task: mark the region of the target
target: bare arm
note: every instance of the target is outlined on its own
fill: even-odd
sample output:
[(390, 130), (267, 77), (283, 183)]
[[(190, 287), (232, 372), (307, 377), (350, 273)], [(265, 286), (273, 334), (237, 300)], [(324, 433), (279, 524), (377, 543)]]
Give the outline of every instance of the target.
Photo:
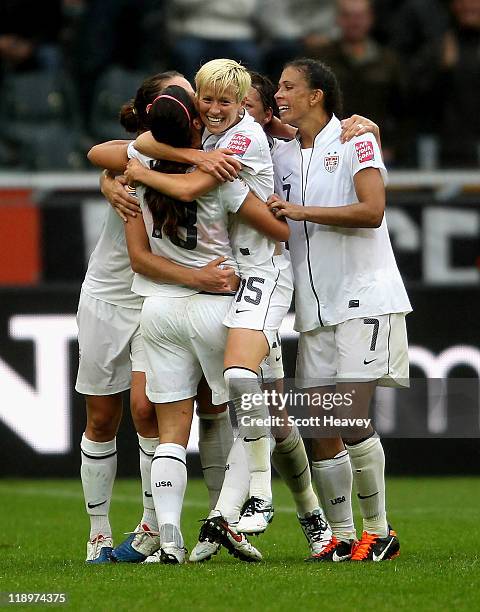
[(273, 116), (271, 121), (265, 126), (265, 131), (273, 137), (288, 140), (294, 139), (297, 133), (297, 128), (287, 124), (282, 123), (279, 117)]
[(237, 176), (242, 167), (240, 162), (232, 157), (233, 152), (227, 149), (218, 149), (213, 151), (207, 152), (191, 148), (175, 148), (169, 145), (156, 141), (149, 131), (138, 136), (135, 142), (135, 148), (140, 152), (154, 159), (161, 159), (173, 161), (196, 166), (206, 173), (210, 174), (219, 181), (234, 180)]
[(190, 202), (210, 191), (219, 185), (219, 182), (212, 176), (198, 169), (188, 174), (168, 174), (149, 169), (138, 162), (138, 160), (132, 159), (128, 163), (125, 173), (129, 183), (140, 182), (164, 194), (181, 201)]
[(276, 241), (288, 241), (290, 232), (288, 226), (283, 220), (275, 218), (267, 206), (254, 194), (250, 192), (237, 213), (241, 216), (242, 220), (269, 238)]
[(319, 224), (353, 228), (378, 228), (382, 223), (385, 207), (385, 187), (379, 170), (375, 168), (367, 168), (356, 173), (354, 177), (355, 190), (359, 201), (350, 205), (329, 207), (319, 206), (304, 206), (284, 201), (274, 194), (269, 199), (267, 203), (270, 209), (275, 212), (277, 218), (285, 217), (297, 221), (307, 221)]
[(223, 269), (219, 267), (226, 259), (222, 257), (218, 258), (201, 268), (189, 268), (175, 263), (151, 252), (148, 238), (142, 216), (139, 215), (128, 222), (125, 226), (125, 231), (128, 251), (133, 271), (159, 282), (181, 285), (195, 289), (218, 293), (235, 291), (238, 279), (235, 275), (233, 269), (229, 267)]
[(116, 140), (98, 144), (91, 148), (87, 155), (88, 160), (93, 164), (99, 167), (115, 172), (123, 172), (125, 169), (128, 162), (128, 157), (127, 152), (128, 144), (132, 141), (120, 140)]
[(104, 170), (100, 176), (100, 188), (103, 195), (123, 221), (127, 222), (127, 215), (134, 217), (141, 212), (140, 206), (138, 204), (137, 198), (127, 191), (127, 180), (125, 176), (121, 175), (117, 176), (109, 170)]

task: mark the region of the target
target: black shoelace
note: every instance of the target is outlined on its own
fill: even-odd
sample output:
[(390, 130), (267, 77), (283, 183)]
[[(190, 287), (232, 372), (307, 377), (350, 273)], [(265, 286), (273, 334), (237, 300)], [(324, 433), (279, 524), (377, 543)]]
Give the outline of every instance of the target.
[(257, 512), (261, 512), (265, 510), (264, 506), (265, 502), (261, 499), (256, 497), (252, 497), (246, 501), (242, 509), (241, 514), (243, 516), (252, 516)]
[(313, 541), (317, 541), (321, 540), (324, 532), (328, 529), (328, 525), (324, 519), (320, 515), (314, 514), (312, 516), (300, 519), (303, 526), (309, 537)]

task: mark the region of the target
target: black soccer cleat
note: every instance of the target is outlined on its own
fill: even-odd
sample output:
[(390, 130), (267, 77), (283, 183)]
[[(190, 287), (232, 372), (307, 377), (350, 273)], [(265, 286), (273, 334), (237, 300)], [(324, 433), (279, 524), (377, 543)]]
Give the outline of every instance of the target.
[(235, 528), (227, 522), (223, 516), (216, 516), (206, 520), (202, 529), (204, 538), (218, 543), (225, 547), (230, 554), (243, 561), (250, 562), (262, 561), (262, 554), (253, 546), (249, 543), (246, 536), (237, 532)]
[(383, 538), (375, 534), (371, 534), (364, 531), (360, 540), (355, 546), (351, 559), (353, 561), (370, 561), (379, 562), (393, 559), (399, 556), (400, 552), (400, 544), (396, 533), (389, 524), (388, 529), (388, 535)]
[(342, 562), (347, 561), (351, 558), (354, 545), (353, 539), (348, 542), (339, 540), (334, 536), (332, 536), (327, 546), (318, 554), (314, 554), (305, 560), (307, 562)]

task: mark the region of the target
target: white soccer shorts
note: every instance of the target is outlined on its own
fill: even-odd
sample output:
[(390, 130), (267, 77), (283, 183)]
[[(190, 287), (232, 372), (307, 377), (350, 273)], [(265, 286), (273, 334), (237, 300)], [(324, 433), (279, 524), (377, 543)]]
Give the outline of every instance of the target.
[(223, 363), (224, 351), (228, 330), (222, 323), (231, 304), (232, 296), (195, 294), (190, 296), (177, 298), (160, 296), (147, 297), (144, 302), (141, 319), (141, 330), (144, 341), (147, 383), (146, 388), (147, 397), (154, 403), (166, 403), (194, 397), (197, 393), (198, 385), (203, 373), (212, 392), (212, 401), (215, 406), (228, 401), (228, 393), (223, 376)]
[(77, 315), (79, 354), (79, 364), (75, 388), (77, 392), (87, 395), (110, 395), (130, 389), (132, 371), (145, 371), (142, 340), (139, 327), (141, 310), (122, 307), (92, 297), (81, 291)]
[(278, 331), (283, 320), (290, 308), (293, 294), (293, 282), (290, 264), (283, 255), (274, 257), (274, 261), (281, 264), (275, 271), (275, 275), (258, 273), (243, 278), (227, 315), (224, 320), (224, 325), (230, 328), (239, 328), (259, 330), (263, 331), (269, 345), (270, 353), (261, 364), (261, 375), (264, 381), (271, 381), (283, 378), (284, 374), (280, 339)]
[(224, 322), (227, 327), (234, 328), (241, 328), (271, 332), (265, 334), (271, 346), (283, 320), (290, 307), (293, 294), (293, 282), (290, 265), (284, 268), (275, 270), (275, 274), (263, 275), (260, 271), (255, 275), (250, 275), (242, 278), (241, 282)]
[(405, 318), (405, 313), (396, 313), (348, 320), (335, 326), (319, 327), (314, 330), (300, 334), (298, 346), (296, 369), (296, 387), (301, 388), (309, 388), (330, 385), (340, 382), (365, 382), (377, 380), (380, 386), (409, 387), (408, 345)]

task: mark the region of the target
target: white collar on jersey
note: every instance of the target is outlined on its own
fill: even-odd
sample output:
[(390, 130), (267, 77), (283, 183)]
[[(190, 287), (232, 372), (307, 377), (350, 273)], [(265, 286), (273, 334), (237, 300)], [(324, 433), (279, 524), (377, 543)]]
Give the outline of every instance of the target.
[[(332, 141), (332, 139), (340, 136), (341, 131), (341, 127), (340, 120), (333, 114), (331, 119), (317, 135), (314, 140), (314, 148), (317, 148)], [(301, 136), (297, 133), (296, 137), (297, 141), (301, 144)]]

